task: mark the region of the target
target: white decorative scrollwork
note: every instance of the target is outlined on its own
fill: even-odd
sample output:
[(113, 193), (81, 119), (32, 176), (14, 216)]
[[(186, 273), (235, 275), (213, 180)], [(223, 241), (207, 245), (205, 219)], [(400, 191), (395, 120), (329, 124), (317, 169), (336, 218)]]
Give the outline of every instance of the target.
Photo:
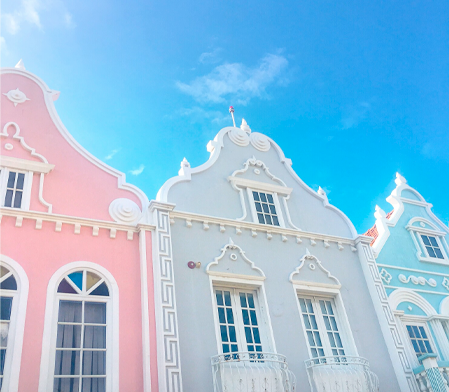
[(118, 198), (111, 202), (109, 209), (109, 213), (112, 218), (115, 221), (119, 223), (131, 224), (137, 222), (141, 216), (141, 211), (138, 205), (133, 201), (129, 199), (123, 198)]
[(271, 146), (270, 142), (267, 136), (257, 132), (253, 132), (250, 136), (251, 143), (254, 147), (260, 151), (264, 151), (264, 152), (269, 150)]
[(392, 278), (392, 275), (390, 274), (383, 268), (380, 272), (381, 279), (387, 284), (389, 284)]
[(236, 144), (236, 145), (244, 147), (248, 145), (250, 142), (250, 138), (247, 133), (243, 130), (239, 128), (234, 128), (228, 133), (230, 140)]
[(437, 283), (433, 278), (427, 279), (421, 276), (417, 277), (413, 275), (411, 275), (407, 277), (401, 273), (399, 276), (398, 274), (398, 278), (401, 282), (405, 284), (411, 282), (416, 285), (420, 285), (424, 286), (426, 283), (432, 287), (436, 287)]
[(17, 106), (17, 104), (22, 103), (30, 99), (26, 97), (25, 93), (24, 93), (17, 88), (18, 89), (8, 91), (8, 93), (3, 93), (10, 101), (14, 103), (14, 106)]
[(449, 292), (449, 281), (445, 276), (442, 283), (443, 287), (445, 287)]

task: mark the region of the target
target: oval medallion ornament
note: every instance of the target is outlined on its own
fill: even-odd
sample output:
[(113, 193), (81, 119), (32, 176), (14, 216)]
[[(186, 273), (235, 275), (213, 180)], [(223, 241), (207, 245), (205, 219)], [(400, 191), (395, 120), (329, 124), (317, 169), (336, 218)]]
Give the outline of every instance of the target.
[(266, 152), (270, 149), (271, 145), (269, 140), (268, 137), (262, 134), (257, 132), (254, 132), (250, 134), (251, 143), (257, 150)]
[(138, 205), (133, 201), (129, 199), (123, 198), (118, 198), (111, 202), (109, 209), (110, 216), (118, 223), (132, 224), (137, 222), (141, 216), (141, 211)]
[(248, 145), (250, 143), (250, 139), (247, 133), (246, 132), (239, 128), (233, 128), (228, 134), (231, 141), (238, 145), (243, 147)]
[(14, 103), (14, 106), (17, 106), (17, 104), (22, 103), (30, 99), (26, 97), (25, 93), (24, 93), (17, 88), (18, 89), (12, 90), (11, 90), (7, 93), (3, 93), (10, 101)]

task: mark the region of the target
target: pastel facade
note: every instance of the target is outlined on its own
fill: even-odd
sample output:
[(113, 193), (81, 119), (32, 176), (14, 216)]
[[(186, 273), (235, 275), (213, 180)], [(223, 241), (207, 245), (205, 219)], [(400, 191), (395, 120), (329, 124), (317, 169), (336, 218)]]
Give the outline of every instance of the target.
[(82, 148), (67, 131), (57, 115), (54, 104), (60, 93), (47, 87), (43, 81), (28, 72), (20, 62), (16, 68), (4, 68), (1, 72), (1, 156), (0, 160), (1, 240), (0, 264), (1, 328), (1, 390), (10, 392), (83, 391), (143, 391), (158, 390), (157, 373), (152, 258), (152, 232), (155, 228), (147, 222), (148, 199), (139, 189), (126, 183), (124, 175), (96, 159)]
[(380, 208), (376, 206), (376, 224), (365, 234), (374, 238), (371, 245), (375, 256), (379, 273), (400, 333), (394, 339), (396, 349), (400, 357), (403, 370), (409, 382), (411, 391), (432, 391), (436, 392), (447, 391), (449, 376), (449, 251), (448, 243), (449, 228), (435, 216), (431, 209), (432, 205), (426, 201), (418, 191), (410, 187), (404, 177), (397, 173), (395, 188), (387, 200), (394, 208), (388, 215)]
[(358, 235), (349, 219), (329, 202), (323, 190), (313, 191), (293, 171), (291, 162), (273, 140), (258, 132), (253, 132), (244, 121), (240, 128), (230, 127), (222, 129), (208, 145), (209, 161), (193, 169), (185, 158), (178, 176), (167, 181), (158, 193), (156, 206), (164, 211), (164, 251), (158, 244), (153, 244), (156, 282), (161, 278), (165, 288), (156, 299), (159, 383), (168, 391), (335, 391), (410, 391), (409, 386), (399, 360), (390, 331), (398, 331), (395, 322), (388, 323), (383, 316), (389, 307), (386, 296), (379, 298), (372, 294), (383, 289), (370, 246), (370, 238)]

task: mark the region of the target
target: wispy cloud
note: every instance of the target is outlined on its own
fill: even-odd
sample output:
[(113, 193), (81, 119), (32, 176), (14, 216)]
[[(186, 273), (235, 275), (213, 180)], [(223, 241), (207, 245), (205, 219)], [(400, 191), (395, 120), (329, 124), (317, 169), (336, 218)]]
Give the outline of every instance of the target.
[(223, 50), (220, 48), (216, 48), (210, 52), (205, 52), (201, 54), (199, 58), (199, 62), (203, 64), (213, 64), (217, 63), (221, 61), (220, 54)]
[(253, 68), (250, 68), (241, 63), (226, 63), (218, 66), (212, 70), (209, 74), (199, 77), (188, 83), (176, 82), (177, 87), (183, 92), (192, 96), (196, 101), (203, 102), (220, 103), (225, 101), (225, 99), (231, 98), (240, 104), (247, 104), (251, 98), (263, 96), (266, 92), (266, 88), (271, 84), (280, 79), (281, 74), (288, 67), (288, 62), (286, 58), (279, 54), (268, 54), (260, 60), (259, 65)]
[(38, 0), (22, 0), (18, 9), (11, 13), (4, 13), (2, 16), (2, 22), (6, 31), (10, 34), (13, 35), (17, 34), (20, 29), (20, 25), (24, 22), (29, 23), (39, 28), (42, 28), (40, 20), (39, 10), (42, 6)]
[(341, 122), (342, 120), (342, 129), (349, 129), (357, 126), (367, 117), (368, 113), (371, 109), (372, 105), (368, 102), (359, 102), (358, 104), (349, 108), (343, 116)]
[(144, 171), (145, 167), (142, 163), (137, 169), (134, 169), (129, 171), (131, 175), (137, 176), (141, 174)]
[(66, 27), (68, 28), (72, 28), (76, 27), (76, 25), (73, 21), (72, 15), (68, 12), (67, 11), (64, 15), (64, 22)]
[(206, 110), (200, 107), (194, 106), (196, 107), (182, 109), (178, 111), (179, 115), (191, 118), (193, 122), (197, 123), (202, 121), (206, 119), (212, 123), (216, 124), (221, 125), (227, 122), (228, 123), (232, 120), (229, 114), (225, 112), (210, 110)]
[(119, 151), (119, 149), (115, 149), (113, 150), (103, 159), (107, 160), (111, 160)]

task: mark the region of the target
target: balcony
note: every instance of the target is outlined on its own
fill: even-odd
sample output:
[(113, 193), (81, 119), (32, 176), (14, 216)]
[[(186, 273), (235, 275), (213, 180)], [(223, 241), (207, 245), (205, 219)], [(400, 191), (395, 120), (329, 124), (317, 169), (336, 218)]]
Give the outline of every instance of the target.
[(417, 358), (422, 365), (414, 369), (415, 377), (419, 387), (419, 390), (423, 392), (445, 392), (449, 391), (448, 385), (449, 381), (449, 362), (443, 361), (437, 361), (436, 354), (426, 354)]
[(312, 392), (335, 392), (339, 391), (356, 392), (379, 392), (379, 383), (377, 375), (371, 371), (367, 360), (361, 357), (345, 356), (334, 356), (332, 357), (320, 357), (305, 361), (307, 371)]
[(212, 365), (214, 388), (214, 392), (296, 392), (296, 380), (294, 375), (288, 368), (286, 357), (282, 355), (272, 353), (252, 352), (240, 352), (229, 354), (223, 354), (212, 357), (211, 361)]

